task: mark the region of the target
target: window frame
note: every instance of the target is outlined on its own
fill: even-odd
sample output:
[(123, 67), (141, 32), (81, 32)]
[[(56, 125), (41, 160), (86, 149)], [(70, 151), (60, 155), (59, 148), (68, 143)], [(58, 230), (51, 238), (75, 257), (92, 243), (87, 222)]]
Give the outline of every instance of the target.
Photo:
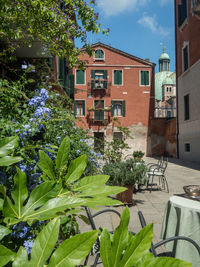
[[(186, 153), (190, 153), (191, 151), (191, 146), (190, 142), (184, 142), (184, 152)], [(189, 150), (187, 150), (187, 146), (189, 145)]]
[[(94, 54), (94, 61), (105, 61), (105, 55), (105, 51), (103, 49), (99, 48), (95, 50)], [(100, 50), (103, 52), (103, 56), (104, 56), (103, 58), (97, 58), (95, 57), (96, 55), (96, 51), (97, 51)]]
[[(112, 72), (112, 85), (115, 86), (123, 86), (124, 85), (124, 81), (123, 76), (124, 76), (123, 69), (113, 69)], [(122, 73), (122, 83), (120, 84), (115, 84), (114, 79), (114, 75), (115, 71), (121, 71)]]
[[(140, 70), (139, 73), (139, 81), (140, 83), (139, 84), (141, 87), (150, 86), (150, 82), (151, 84), (150, 79), (150, 70)], [(141, 72), (148, 72), (149, 74), (149, 84), (147, 85), (142, 85), (141, 82)]]
[[(82, 70), (76, 69), (75, 72), (75, 85), (82, 86), (86, 85), (86, 70)], [(84, 83), (82, 84), (77, 83), (77, 71), (84, 71)]]
[[(86, 100), (84, 99), (76, 99), (74, 100), (75, 104), (75, 116), (78, 117), (85, 117), (86, 115)], [(83, 109), (83, 115), (81, 115), (77, 114), (77, 102), (80, 102), (78, 101), (82, 101), (83, 104), (84, 102)]]
[[(184, 96), (184, 121), (186, 121), (190, 120), (190, 96), (191, 95), (187, 94), (185, 95)], [(186, 104), (186, 100), (188, 96), (188, 101)], [(187, 103), (187, 107), (186, 105)]]
[[(189, 52), (189, 41), (185, 42), (184, 43), (182, 49), (182, 73), (186, 72), (190, 67)], [(185, 67), (185, 62), (184, 55), (184, 51), (187, 47), (187, 62), (188, 64), (186, 70)]]
[[(114, 117), (125, 117), (126, 115), (126, 101), (121, 99), (112, 99), (111, 104), (111, 116)], [(112, 102), (122, 102), (121, 108), (122, 106), (121, 111), (121, 115), (114, 115), (115, 111), (114, 113), (115, 109), (115, 103)], [(112, 113), (112, 107), (113, 109), (113, 116)], [(124, 101), (124, 104), (123, 103)], [(124, 106), (124, 109), (123, 107)]]

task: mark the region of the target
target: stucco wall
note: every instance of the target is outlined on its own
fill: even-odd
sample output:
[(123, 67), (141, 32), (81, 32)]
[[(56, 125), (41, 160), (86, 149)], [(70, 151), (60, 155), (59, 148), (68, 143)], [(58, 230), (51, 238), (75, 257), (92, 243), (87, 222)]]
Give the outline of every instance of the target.
[(161, 118), (155, 118), (150, 121), (149, 133), (148, 144), (148, 155), (161, 155), (165, 152), (166, 152), (171, 156), (176, 157), (176, 120), (175, 118), (171, 119)]

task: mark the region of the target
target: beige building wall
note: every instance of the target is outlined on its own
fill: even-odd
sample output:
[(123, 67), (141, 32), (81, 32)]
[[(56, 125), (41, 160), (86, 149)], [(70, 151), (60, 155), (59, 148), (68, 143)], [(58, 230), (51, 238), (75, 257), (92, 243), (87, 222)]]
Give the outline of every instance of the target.
[[(179, 114), (179, 155), (181, 159), (200, 162), (200, 76), (199, 78), (200, 72), (200, 60), (199, 60), (178, 78), (178, 87), (179, 91), (178, 100), (179, 106), (178, 104)], [(189, 120), (184, 120), (184, 96), (189, 94)], [(188, 153), (186, 148), (187, 144), (190, 144), (190, 150)]]

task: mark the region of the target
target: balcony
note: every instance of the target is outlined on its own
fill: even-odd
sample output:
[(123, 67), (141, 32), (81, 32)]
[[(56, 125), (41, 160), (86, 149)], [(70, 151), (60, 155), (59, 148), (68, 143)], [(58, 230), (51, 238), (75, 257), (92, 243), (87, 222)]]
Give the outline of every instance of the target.
[(197, 15), (200, 19), (200, 0), (192, 0), (192, 4), (193, 8), (192, 9), (195, 15)]
[(106, 79), (95, 79), (88, 82), (88, 96), (90, 95), (94, 96), (94, 97), (99, 95), (106, 96), (110, 96), (110, 92), (111, 82), (107, 82), (109, 81)]
[(101, 108), (89, 107), (88, 110), (87, 121), (89, 125), (106, 125), (110, 123), (111, 116), (110, 115), (111, 108), (109, 107)]

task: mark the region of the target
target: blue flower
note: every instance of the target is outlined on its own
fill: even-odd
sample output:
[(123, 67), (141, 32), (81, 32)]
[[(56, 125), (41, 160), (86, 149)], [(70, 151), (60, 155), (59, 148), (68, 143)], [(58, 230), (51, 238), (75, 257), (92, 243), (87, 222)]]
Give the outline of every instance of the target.
[(19, 169), (23, 172), (25, 172), (27, 169), (27, 165), (19, 164)]
[(25, 248), (26, 249), (28, 254), (32, 253), (31, 252), (31, 249), (33, 245), (33, 240), (26, 240), (26, 242), (25, 240), (23, 244)]
[(80, 150), (76, 150), (76, 153), (79, 154), (80, 152)]
[(37, 107), (36, 111), (35, 109), (34, 117), (44, 119), (44, 118), (49, 119), (51, 118), (52, 114), (51, 109), (50, 109), (46, 107)]
[(22, 69), (27, 69), (28, 66), (24, 64), (22, 65), (21, 66)]

